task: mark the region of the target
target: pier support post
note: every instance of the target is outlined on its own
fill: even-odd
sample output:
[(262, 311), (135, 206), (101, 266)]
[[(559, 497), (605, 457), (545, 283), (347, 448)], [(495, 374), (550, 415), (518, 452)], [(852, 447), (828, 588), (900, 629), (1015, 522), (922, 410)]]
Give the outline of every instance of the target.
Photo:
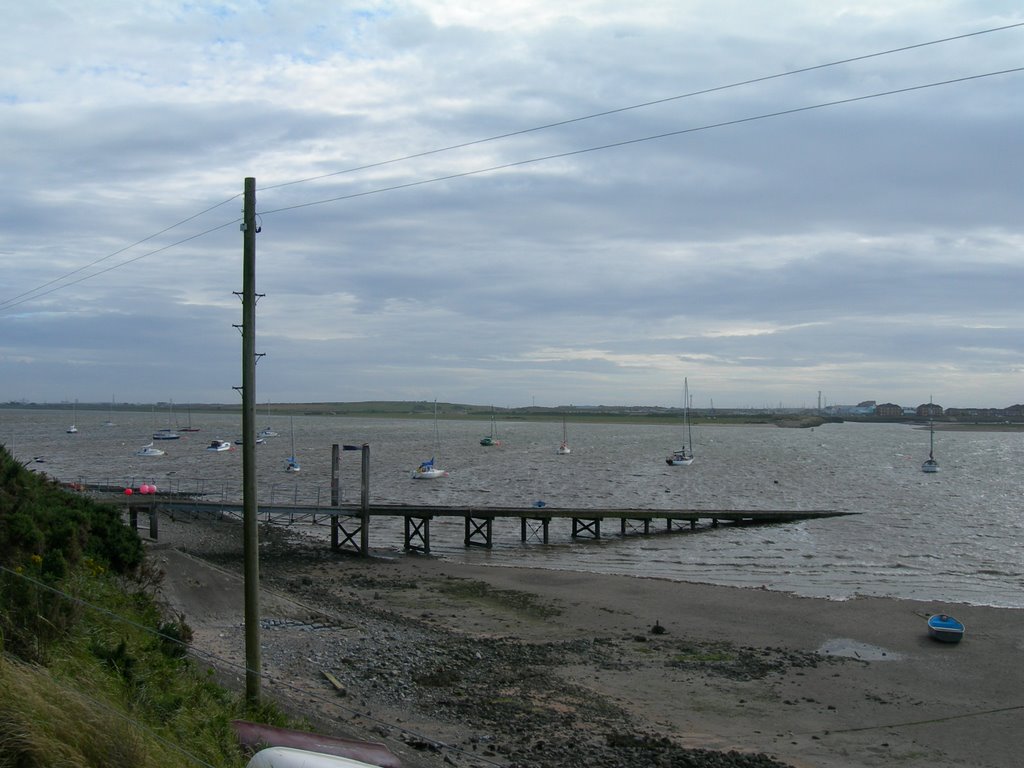
[(576, 538), (584, 534), (589, 533), (593, 539), (601, 539), (600, 526), (601, 518), (595, 518), (587, 519), (574, 517), (572, 519), (572, 538)]
[(528, 534), (537, 535), (538, 528), (542, 529), (542, 541), (545, 545), (549, 543), (549, 529), (550, 517), (533, 518), (521, 517), (521, 541), (525, 543), (528, 539)]
[(636, 520), (628, 518), (620, 518), (621, 526), (621, 535), (625, 536), (629, 533), (639, 533), (642, 522), (643, 534), (648, 536), (650, 532), (650, 518), (645, 518)]
[[(492, 548), (492, 539), (493, 517), (489, 517), (477, 519), (467, 514), (464, 519), (465, 523), (464, 546), (468, 547), (473, 546), (482, 546), (488, 549)], [(483, 535), (483, 542), (476, 540), (476, 536)]]
[(430, 550), (429, 533), (429, 523), (432, 516), (404, 516), (404, 551), (414, 551), (429, 554)]
[[(331, 505), (333, 509), (340, 505), (340, 484), (339, 480), (340, 472), (340, 453), (339, 444), (332, 444), (331, 461)], [(339, 547), (339, 522), (337, 513), (331, 514), (331, 549), (336, 551)]]
[[(336, 512), (331, 513), (331, 549), (351, 551), (365, 557), (369, 555), (369, 443), (360, 446), (342, 445), (340, 451), (361, 451), (361, 500), (360, 509), (357, 514), (340, 515)], [(332, 466), (331, 501), (332, 507), (339, 507), (341, 501), (340, 476), (340, 459), (339, 446), (335, 443), (332, 447)]]
[(361, 447), (361, 523), (360, 554), (365, 557), (369, 555), (369, 496), (370, 492), (369, 485), (369, 457), (370, 447), (368, 443), (363, 443)]
[(149, 534), (151, 539), (155, 541), (158, 539), (158, 516), (156, 506), (149, 506)]

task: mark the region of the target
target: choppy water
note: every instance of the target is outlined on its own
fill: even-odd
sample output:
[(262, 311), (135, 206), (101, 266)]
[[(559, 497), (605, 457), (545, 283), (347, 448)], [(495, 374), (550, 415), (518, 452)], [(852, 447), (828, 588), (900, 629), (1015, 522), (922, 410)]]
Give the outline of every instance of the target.
[[(433, 427), (430, 421), (299, 417), (294, 420), (296, 451), (304, 467), (300, 476), (286, 475), (283, 461), (291, 452), (288, 420), (277, 416), (271, 424), (281, 434), (257, 449), (261, 500), (329, 503), (330, 444), (371, 444), (371, 499), (436, 504), (528, 505), (539, 499), (552, 506), (723, 509), (832, 509), (860, 513), (854, 516), (759, 527), (724, 527), (687, 534), (621, 538), (609, 523), (601, 541), (572, 541), (569, 521), (552, 521), (550, 546), (519, 542), (519, 523), (495, 524), (495, 549), (463, 549), (463, 522), (435, 519), (431, 525), (431, 552), (452, 560), (644, 576), (787, 591), (803, 595), (844, 599), (860, 594), (1024, 608), (1024, 436), (1015, 432), (938, 432), (935, 449), (943, 471), (931, 476), (919, 471), (927, 452), (927, 432), (904, 425), (835, 424), (807, 430), (760, 427), (699, 427), (694, 434), (697, 460), (691, 467), (668, 467), (662, 458), (680, 442), (680, 429), (665, 426), (569, 424), (572, 455), (556, 456), (561, 423), (499, 423), (500, 447), (484, 448), (477, 442), (490, 428), (485, 422), (441, 422), (437, 461), (451, 476), (435, 481), (411, 481), (410, 470), (433, 452)], [(204, 449), (214, 436), (233, 440), (240, 432), (238, 416), (204, 415), (196, 419), (203, 431), (157, 445), (168, 452), (163, 458), (144, 458), (133, 455), (167, 419), (167, 414), (114, 413), (115, 427), (102, 427), (106, 412), (77, 412), (78, 435), (65, 434), (72, 411), (0, 410), (0, 440), (20, 459), (45, 458), (31, 466), (56, 478), (189, 488), (236, 497), (241, 484), (241, 451), (214, 454)], [(346, 502), (359, 499), (359, 453), (342, 453), (342, 487)], [(373, 524), (371, 547), (401, 549), (400, 524)]]

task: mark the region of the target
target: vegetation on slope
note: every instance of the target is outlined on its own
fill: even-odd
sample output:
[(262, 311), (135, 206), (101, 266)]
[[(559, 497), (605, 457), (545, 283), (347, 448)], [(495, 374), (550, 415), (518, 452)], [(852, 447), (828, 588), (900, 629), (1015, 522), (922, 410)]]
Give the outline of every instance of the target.
[(246, 713), (243, 699), (221, 689), (185, 655), (191, 629), (179, 618), (165, 618), (151, 595), (160, 578), (147, 568), (139, 536), (123, 524), (117, 509), (65, 491), (52, 481), (23, 469), (0, 445), (0, 746), (0, 768), (30, 768), (63, 765), (127, 768), (195, 765), (238, 766), (245, 764), (229, 721), (245, 716), (274, 721), (272, 712)]

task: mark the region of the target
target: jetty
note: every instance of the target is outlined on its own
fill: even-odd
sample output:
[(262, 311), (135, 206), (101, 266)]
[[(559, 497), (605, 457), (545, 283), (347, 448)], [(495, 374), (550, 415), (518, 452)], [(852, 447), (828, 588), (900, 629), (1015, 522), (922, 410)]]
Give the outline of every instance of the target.
[[(432, 520), (444, 518), (462, 519), (464, 547), (493, 547), (495, 521), (518, 522), (519, 540), (524, 543), (534, 540), (546, 545), (552, 542), (552, 522), (564, 521), (571, 539), (602, 539), (609, 522), (617, 524), (613, 529), (621, 536), (692, 531), (700, 527), (715, 528), (724, 523), (739, 525), (773, 524), (847, 515), (855, 513), (827, 510), (630, 509), (612, 508), (446, 506), (413, 505), (397, 503), (357, 504), (341, 503), (331, 506), (284, 504), (259, 504), (258, 521), (262, 524), (285, 526), (303, 525), (331, 527), (331, 548), (368, 556), (370, 533), (374, 522), (386, 518), (402, 518), (404, 523), (404, 551), (430, 554)], [(127, 504), (132, 526), (137, 528), (140, 515), (148, 517), (151, 539), (158, 537), (158, 514), (163, 513), (176, 519), (183, 516), (243, 520), (242, 502), (209, 501), (156, 495), (131, 497)]]
[[(302, 503), (296, 498), (284, 503), (273, 498), (256, 501), (257, 523), (284, 526), (331, 526), (331, 549), (368, 555), (370, 550), (370, 534), (374, 521), (390, 518), (403, 518), (403, 547), (406, 552), (430, 554), (432, 520), (451, 518), (463, 520), (463, 546), (493, 548), (496, 522), (513, 523), (502, 527), (505, 532), (518, 529), (520, 542), (538, 541), (546, 545), (552, 542), (552, 522), (565, 522), (571, 539), (602, 539), (602, 527), (616, 522), (619, 536), (694, 531), (701, 527), (715, 529), (723, 523), (739, 525), (773, 524), (857, 514), (834, 510), (618, 508), (563, 507), (538, 501), (526, 506), (478, 506), (428, 505), (391, 502), (371, 503), (369, 481), (369, 446), (332, 446), (332, 467), (329, 505), (321, 502), (319, 492), (315, 503)], [(161, 513), (177, 518), (182, 515), (243, 521), (242, 499), (212, 499), (202, 483), (179, 483), (172, 489), (143, 485), (139, 495), (131, 495), (131, 486), (120, 483), (91, 483), (83, 480), (64, 484), (71, 489), (98, 495), (111, 502), (118, 497), (126, 503), (131, 526), (138, 530), (140, 514), (149, 517), (149, 537), (158, 537), (158, 518)], [(339, 450), (353, 450), (362, 452), (360, 502), (342, 502), (339, 481)]]

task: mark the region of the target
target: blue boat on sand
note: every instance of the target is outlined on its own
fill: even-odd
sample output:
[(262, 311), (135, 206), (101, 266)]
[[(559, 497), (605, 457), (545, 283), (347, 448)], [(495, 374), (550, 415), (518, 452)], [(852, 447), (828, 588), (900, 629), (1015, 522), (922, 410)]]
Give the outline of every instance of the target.
[(962, 639), (965, 629), (964, 624), (953, 617), (946, 614), (936, 614), (929, 617), (927, 622), (929, 635), (933, 638), (939, 641), (949, 643), (958, 643)]

